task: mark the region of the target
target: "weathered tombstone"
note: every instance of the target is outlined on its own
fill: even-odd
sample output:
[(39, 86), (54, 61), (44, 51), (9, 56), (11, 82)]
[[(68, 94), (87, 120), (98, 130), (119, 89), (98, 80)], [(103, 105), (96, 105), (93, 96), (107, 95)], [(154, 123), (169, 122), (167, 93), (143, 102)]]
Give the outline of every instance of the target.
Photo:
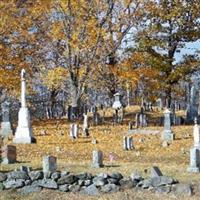
[(43, 172), (46, 173), (52, 172), (56, 171), (57, 167), (57, 158), (53, 156), (51, 156), (47, 155), (49, 156), (44, 156), (43, 159)]
[(83, 114), (84, 119), (83, 120), (83, 132), (84, 136), (87, 136), (85, 137), (89, 136), (89, 132), (88, 119), (88, 115), (87, 114)]
[(103, 167), (103, 155), (102, 151), (98, 150), (94, 150), (93, 152), (92, 167), (97, 168)]
[(78, 138), (79, 127), (78, 124), (72, 123), (74, 124), (70, 124), (70, 137), (74, 139)]
[(169, 109), (166, 109), (164, 113), (164, 129), (161, 136), (161, 140), (164, 141), (169, 141), (169, 142), (174, 140), (174, 134), (171, 129), (171, 116), (170, 118), (171, 113)]
[(139, 116), (139, 126), (142, 127), (147, 127), (147, 119), (146, 114), (140, 113)]
[(161, 111), (163, 108), (163, 103), (161, 98), (158, 98), (156, 101), (158, 109)]
[(133, 138), (132, 137), (128, 137), (127, 141), (128, 139), (127, 144), (128, 145), (127, 148), (129, 150), (130, 150), (134, 149), (133, 142)]
[(200, 142), (199, 127), (197, 123), (197, 118), (195, 118), (194, 125), (193, 134), (194, 140), (194, 144), (192, 148), (190, 150), (190, 165), (187, 170), (189, 172), (200, 172)]
[(11, 128), (10, 118), (9, 103), (8, 101), (4, 101), (1, 105), (2, 113), (2, 120), (1, 124), (0, 135), (4, 137), (7, 137), (13, 134), (13, 132)]
[(120, 93), (116, 93), (115, 95), (114, 93), (114, 102), (112, 106), (114, 110), (115, 109), (116, 110), (117, 109), (121, 109), (122, 105), (121, 101), (121, 97)]
[(16, 131), (15, 136), (13, 140), (14, 143), (32, 143), (36, 142), (36, 140), (33, 136), (32, 130), (30, 122), (30, 117), (28, 108), (26, 104), (26, 86), (25, 71), (26, 70), (22, 69), (21, 74), (21, 107), (18, 114), (18, 125)]
[(20, 169), (18, 169), (22, 172), (24, 172), (28, 173), (32, 170), (31, 167), (25, 166), (20, 166)]
[(151, 169), (151, 177), (154, 177), (163, 176), (162, 172), (161, 171), (157, 166), (153, 166)]
[(2, 164), (11, 164), (16, 162), (16, 147), (12, 145), (6, 145), (2, 147)]
[(114, 93), (114, 102), (112, 106), (112, 107), (115, 111), (114, 120), (114, 122), (119, 123), (121, 123), (123, 120), (124, 112), (123, 107), (121, 101), (121, 97), (120, 93), (116, 93), (115, 95)]
[(134, 149), (133, 142), (133, 138), (130, 136), (124, 136), (123, 139), (123, 149), (126, 150), (130, 150)]
[(200, 154), (199, 149), (195, 148), (191, 148), (190, 151), (190, 165), (187, 169), (188, 172), (195, 173), (200, 172), (200, 161), (199, 157), (200, 159)]

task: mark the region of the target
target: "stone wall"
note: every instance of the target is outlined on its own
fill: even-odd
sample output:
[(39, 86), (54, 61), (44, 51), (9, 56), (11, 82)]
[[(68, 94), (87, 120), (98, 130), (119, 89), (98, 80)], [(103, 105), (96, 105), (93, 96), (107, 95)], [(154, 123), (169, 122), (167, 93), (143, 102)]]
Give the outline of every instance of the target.
[(140, 174), (135, 172), (129, 177), (124, 177), (120, 172), (115, 172), (110, 174), (106, 173), (102, 173), (97, 175), (93, 175), (89, 173), (85, 173), (75, 174), (65, 171), (61, 171), (49, 172), (43, 173), (43, 171), (32, 171), (26, 167), (21, 167), (20, 170), (13, 171), (6, 173), (0, 172), (0, 191), (3, 190), (16, 189), (19, 193), (24, 194), (28, 194), (34, 192), (38, 192), (45, 188), (54, 190), (58, 190), (64, 192), (72, 192), (76, 193), (96, 196), (100, 195), (104, 193), (110, 193), (114, 192), (123, 191), (127, 189), (137, 188), (143, 190), (151, 190), (155, 192), (162, 193), (171, 193), (179, 195), (182, 194), (188, 195), (192, 195), (193, 190), (191, 185), (187, 184), (181, 184), (176, 180), (170, 177), (164, 176), (160, 173), (156, 173), (155, 169), (150, 178), (143, 178)]

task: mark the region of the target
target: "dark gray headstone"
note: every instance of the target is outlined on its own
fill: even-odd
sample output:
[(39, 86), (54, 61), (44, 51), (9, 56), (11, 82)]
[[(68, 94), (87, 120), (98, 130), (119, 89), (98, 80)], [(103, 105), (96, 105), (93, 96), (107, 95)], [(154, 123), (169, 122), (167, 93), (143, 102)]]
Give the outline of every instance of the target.
[(161, 171), (157, 166), (153, 166), (151, 169), (151, 177), (163, 176), (163, 175)]
[(12, 145), (5, 145), (7, 146), (3, 146), (2, 149), (2, 164), (11, 164), (16, 162), (16, 156), (17, 158), (16, 151), (16, 147)]
[(102, 151), (98, 150), (94, 150), (93, 153), (92, 167), (97, 168), (103, 167), (103, 155)]
[(52, 172), (56, 171), (57, 167), (57, 162), (56, 164), (57, 160), (56, 157), (52, 156), (44, 156), (43, 159), (43, 172), (46, 173)]

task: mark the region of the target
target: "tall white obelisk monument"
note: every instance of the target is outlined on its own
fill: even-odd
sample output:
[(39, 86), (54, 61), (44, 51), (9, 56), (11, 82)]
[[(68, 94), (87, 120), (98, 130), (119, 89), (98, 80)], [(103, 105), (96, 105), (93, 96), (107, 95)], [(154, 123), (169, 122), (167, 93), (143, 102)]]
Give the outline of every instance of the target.
[(24, 143), (24, 144), (28, 143), (32, 143), (36, 142), (35, 138), (33, 136), (32, 129), (30, 123), (30, 118), (29, 111), (26, 104), (26, 81), (25, 77), (26, 73), (24, 69), (22, 69), (21, 74), (21, 107), (18, 114), (18, 125), (16, 131), (15, 136), (13, 140), (14, 143)]

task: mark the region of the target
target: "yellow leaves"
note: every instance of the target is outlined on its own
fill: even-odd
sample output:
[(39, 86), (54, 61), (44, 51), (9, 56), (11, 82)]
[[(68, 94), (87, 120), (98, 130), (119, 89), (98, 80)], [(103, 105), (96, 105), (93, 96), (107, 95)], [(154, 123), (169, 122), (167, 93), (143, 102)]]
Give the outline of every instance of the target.
[(60, 89), (63, 85), (64, 84), (64, 80), (68, 79), (67, 78), (67, 70), (61, 67), (57, 67), (53, 69), (50, 69), (47, 73), (43, 72), (42, 77), (43, 83), (51, 90), (55, 90), (53, 89), (57, 90)]
[(60, 22), (54, 22), (52, 25), (50, 35), (53, 39), (60, 39), (64, 38), (64, 34), (63, 34), (61, 26), (62, 26)]

